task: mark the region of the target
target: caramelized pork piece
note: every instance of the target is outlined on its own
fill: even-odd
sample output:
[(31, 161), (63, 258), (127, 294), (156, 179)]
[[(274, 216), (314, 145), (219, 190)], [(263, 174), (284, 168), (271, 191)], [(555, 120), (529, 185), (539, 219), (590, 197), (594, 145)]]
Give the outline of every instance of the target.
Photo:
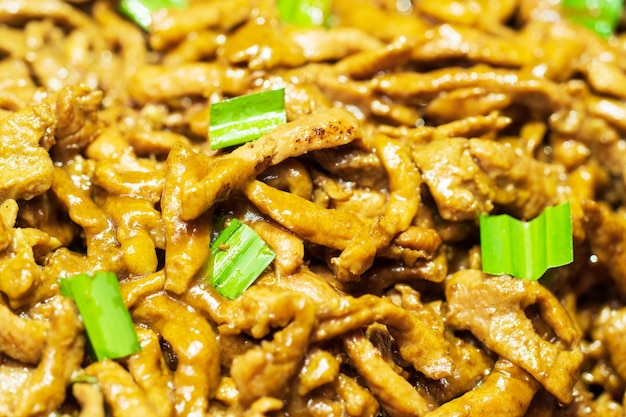
[(290, 29), (286, 29), (288, 35), (296, 44), (300, 46), (303, 56), (308, 60), (313, 62), (330, 61), (334, 61), (359, 52), (377, 50), (385, 45), (367, 32), (356, 28), (342, 27), (322, 28), (310, 28), (304, 29), (295, 27)]
[(248, 0), (233, 0), (227, 3), (211, 1), (207, 2), (195, 2), (186, 8), (164, 8), (152, 16), (152, 21), (149, 40), (150, 46), (157, 50), (161, 50), (183, 39), (190, 33), (208, 28), (229, 29), (243, 22), (249, 17), (254, 3)]
[(526, 219), (530, 219), (537, 215), (547, 206), (553, 203), (557, 187), (559, 170), (552, 166), (520, 154), (510, 146), (489, 140), (452, 138), (445, 140), (434, 141), (425, 146), (413, 148), (413, 156), (432, 195), (443, 219), (456, 221), (475, 219), (479, 213), (490, 213), (495, 203), (503, 206), (514, 215)]
[(359, 124), (353, 115), (342, 109), (334, 109), (314, 114), (280, 126), (255, 141), (244, 144), (227, 155), (207, 162), (211, 165), (208, 175), (200, 181), (184, 190), (183, 197), (182, 218), (188, 220), (197, 217), (213, 204), (217, 199), (226, 197), (231, 190), (242, 186), (269, 166), (276, 165), (290, 157), (296, 157), (316, 150), (335, 147), (347, 144), (361, 137)]
[[(240, 393), (239, 399), (243, 406), (265, 397), (281, 398), (300, 368), (316, 321), (314, 306), (308, 298), (289, 292), (277, 293), (261, 287), (257, 291), (253, 291), (236, 305), (236, 309), (251, 313), (258, 318), (275, 316), (272, 321), (281, 326), (273, 335), (271, 339), (251, 348), (244, 353), (235, 357), (232, 362), (231, 375)], [(257, 323), (250, 330), (254, 337), (265, 337), (269, 330), (266, 323)], [(235, 326), (225, 322), (221, 327), (229, 332), (245, 330), (237, 325), (236, 320), (231, 320)]]
[(410, 72), (402, 72), (387, 74), (373, 78), (372, 82), (376, 91), (398, 99), (431, 99), (444, 92), (448, 92), (461, 88), (483, 88), (493, 93), (504, 93), (510, 96), (514, 102), (526, 105), (540, 111), (553, 111), (562, 107), (567, 103), (568, 97), (556, 83), (512, 70), (490, 67), (482, 64), (467, 68), (456, 67), (434, 70), (426, 73)]
[(343, 337), (343, 341), (348, 355), (353, 365), (364, 379), (367, 386), (372, 392), (384, 409), (391, 415), (395, 417), (404, 417), (425, 416), (432, 409), (428, 403), (407, 380), (393, 370), (382, 357), (381, 353), (364, 335), (357, 332), (352, 332)]
[(407, 230), (417, 213), (420, 203), (420, 193), (415, 191), (421, 187), (421, 177), (410, 156), (409, 148), (401, 142), (383, 135), (378, 135), (374, 140), (376, 152), (387, 173), (389, 184), (389, 194), (384, 215), (373, 220), (369, 226), (356, 233), (352, 240), (339, 256), (331, 261), (337, 268), (336, 273), (338, 279), (343, 281), (355, 279), (372, 265), (377, 252), (387, 247), (395, 236)]
[(457, 138), (453, 139), (434, 141), (427, 145), (413, 150), (413, 157), (434, 199), (441, 217), (447, 220), (459, 221), (475, 219), (481, 213), (487, 213), (492, 210), (495, 197), (495, 191), (491, 179), (479, 167), (470, 152), (467, 140)]
[(141, 351), (129, 357), (127, 363), (129, 373), (133, 376), (133, 378), (143, 390), (159, 417), (171, 417), (174, 410), (174, 393), (172, 377), (172, 373), (165, 360), (165, 355), (161, 348), (158, 335), (154, 331), (136, 326), (135, 328), (141, 347)]
[(146, 394), (137, 384), (129, 373), (119, 364), (112, 360), (105, 360), (96, 362), (88, 366), (85, 370), (86, 374), (97, 378), (98, 382), (106, 403), (110, 408), (113, 417), (121, 417), (131, 415), (139, 415), (149, 417), (159, 417), (155, 410), (149, 401)]
[(80, 413), (79, 417), (105, 417), (104, 400), (103, 394), (101, 392), (96, 386), (88, 383), (76, 383), (72, 385), (72, 393), (80, 405)]
[[(178, 415), (199, 416), (204, 415), (208, 408), (209, 397), (215, 392), (218, 384), (220, 372), (219, 361), (220, 355), (217, 337), (210, 324), (199, 314), (181, 303), (162, 293), (139, 301), (131, 313), (135, 319), (148, 325), (171, 345), (178, 359), (176, 370), (173, 376), (173, 393)], [(196, 372), (197, 366), (204, 372)]]
[(357, 79), (362, 79), (389, 68), (404, 64), (409, 61), (413, 47), (412, 42), (403, 37), (386, 46), (370, 51), (365, 51), (345, 58), (339, 61), (333, 68), (337, 72), (342, 75), (347, 75)]
[(401, 357), (419, 371), (430, 378), (437, 379), (450, 375), (454, 366), (449, 353), (449, 343), (441, 330), (431, 326), (429, 321), (412, 312), (397, 305), (387, 299), (368, 294), (357, 298), (347, 297), (337, 300), (331, 300), (320, 307), (318, 313), (319, 325), (315, 333), (314, 340), (319, 341), (328, 340), (339, 335), (377, 323), (384, 324), (397, 344)]
[(65, 399), (67, 386), (75, 370), (82, 363), (85, 346), (85, 338), (82, 324), (80, 320), (74, 303), (68, 299), (58, 296), (50, 300), (52, 311), (52, 316), (50, 322), (50, 330), (47, 334), (41, 360), (34, 371), (26, 382), (22, 398), (15, 406), (14, 416), (25, 416), (46, 415), (59, 408)]
[(188, 220), (182, 220), (182, 201), (181, 196), (184, 189), (200, 179), (205, 174), (202, 164), (198, 163), (198, 156), (187, 145), (179, 144), (169, 153), (166, 166), (166, 174), (162, 197), (160, 202), (166, 241), (165, 266), (166, 282), (165, 286), (167, 290), (179, 295), (184, 292), (209, 255), (211, 221), (209, 212), (194, 219)]
[[(477, 270), (464, 270), (454, 274), (446, 284), (446, 298), (448, 302), (447, 322), (454, 328), (468, 330), (492, 351), (528, 372), (562, 403), (569, 403), (572, 398), (572, 390), (578, 378), (583, 359), (579, 344), (580, 336), (578, 329), (567, 312), (552, 293), (536, 281), (532, 281), (505, 276), (489, 276)], [(526, 310), (534, 304), (539, 308), (541, 318), (550, 329), (551, 335), (545, 336), (537, 333), (532, 321), (526, 316)]]
[[(412, 60), (426, 63), (438, 60), (464, 60), (476, 63), (483, 63), (505, 68), (510, 67), (522, 67), (531, 57), (531, 53), (525, 44), (516, 37), (508, 36), (494, 36), (481, 30), (457, 24), (451, 22), (435, 26), (424, 33), (424, 41), (417, 43), (412, 53)], [(438, 2), (423, 2), (434, 4)]]
[(480, 385), (461, 396), (446, 403), (433, 412), (426, 414), (426, 417), (475, 417), (491, 415), (503, 415), (515, 417), (520, 417), (524, 416), (535, 394), (540, 386), (530, 374), (506, 359), (499, 359), (488, 377)]
[(27, 107), (14, 113), (0, 121), (0, 177), (4, 179), (0, 185), (0, 200), (11, 199), (29, 199), (41, 194), (51, 187), (53, 174), (53, 162), (46, 149), (40, 146), (41, 142), (50, 142), (56, 123), (54, 114), (47, 104)]
[(250, 70), (270, 70), (277, 67), (297, 67), (305, 64), (305, 58), (299, 45), (287, 36), (280, 26), (271, 26), (250, 21), (227, 38), (223, 46), (223, 57), (233, 64), (246, 64)]
[(626, 293), (626, 259), (623, 254), (626, 236), (626, 219), (621, 215), (614, 212), (605, 204), (593, 201), (581, 201), (581, 203), (584, 215), (582, 221), (592, 254), (596, 256), (601, 264), (606, 266), (620, 293)]
[(557, 188), (560, 184), (560, 176), (563, 172), (558, 165), (547, 164), (525, 155), (521, 155), (514, 148), (498, 142), (484, 139), (470, 139), (468, 143), (470, 154), (480, 168), (493, 182), (495, 189), (494, 203), (501, 205), (514, 215), (523, 219), (531, 219), (541, 213), (544, 208), (555, 203)]
[(95, 138), (99, 132), (100, 126), (97, 112), (101, 104), (103, 95), (102, 91), (94, 91), (86, 85), (78, 85), (71, 88), (63, 88), (54, 96), (52, 105), (57, 121), (55, 133), (55, 144), (52, 151), (57, 159), (65, 160), (85, 149)]
[(130, 81), (129, 92), (131, 98), (142, 104), (167, 100), (189, 96), (195, 96), (199, 97), (216, 92), (227, 95), (237, 95), (245, 92), (249, 82), (249, 71), (245, 69), (239, 69), (231, 68), (223, 64), (214, 62), (192, 62), (174, 66), (154, 65), (145, 65), (138, 69)]
[(12, 358), (24, 363), (31, 364), (37, 364), (41, 358), (50, 324), (46, 321), (29, 319), (15, 315), (7, 306), (0, 304), (0, 352)]

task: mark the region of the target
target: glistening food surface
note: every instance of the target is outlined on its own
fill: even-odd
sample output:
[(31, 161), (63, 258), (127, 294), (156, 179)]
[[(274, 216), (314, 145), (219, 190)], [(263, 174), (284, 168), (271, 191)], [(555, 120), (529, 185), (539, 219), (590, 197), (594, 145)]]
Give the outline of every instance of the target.
[[(64, 3), (56, 0), (0, 1), (0, 416), (170, 416), (623, 416), (626, 373), (626, 216), (623, 197), (626, 178), (626, 37), (620, 34), (605, 39), (562, 18), (560, 5), (545, 1), (448, 1), (334, 0), (329, 28), (301, 28), (280, 22), (274, 2), (259, 0), (194, 0), (185, 8), (158, 11), (147, 33), (119, 13), (114, 1)], [(478, 215), (506, 213), (522, 220), (532, 220), (546, 208), (565, 202), (571, 205), (575, 262), (550, 271), (538, 281), (482, 273)], [(61, 295), (57, 279), (92, 271), (115, 272), (142, 350), (124, 358), (94, 361), (75, 302)], [(222, 217), (236, 218), (253, 228), (277, 254), (273, 262), (248, 290), (233, 300), (221, 296), (201, 275)], [(210, 103), (229, 98), (284, 87), (287, 122), (255, 141), (232, 148), (211, 151), (209, 138)]]

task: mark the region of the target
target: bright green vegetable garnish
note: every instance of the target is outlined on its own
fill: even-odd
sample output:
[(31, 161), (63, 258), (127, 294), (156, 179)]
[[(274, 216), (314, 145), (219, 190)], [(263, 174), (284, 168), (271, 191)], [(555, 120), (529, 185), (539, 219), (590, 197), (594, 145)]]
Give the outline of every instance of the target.
[(131, 316), (124, 303), (116, 274), (112, 272), (98, 272), (84, 273), (57, 280), (62, 295), (71, 299), (75, 302), (82, 318), (89, 341), (97, 360), (121, 358), (140, 351), (141, 347), (136, 334)]
[(242, 144), (259, 138), (287, 121), (285, 106), (284, 88), (241, 96), (211, 104), (210, 109), (210, 119), (209, 136), (211, 149), (218, 149)]
[(482, 265), (483, 271), (492, 275), (508, 274), (516, 277), (537, 280), (550, 268), (565, 265), (573, 261), (573, 249), (572, 226), (569, 202), (556, 206), (547, 208), (538, 216), (532, 220), (524, 222), (507, 215), (480, 216), (480, 230)]
[(119, 10), (125, 15), (146, 31), (148, 31), (152, 20), (152, 13), (158, 10), (166, 8), (184, 8), (188, 6), (186, 0), (121, 0), (119, 4)]
[(594, 31), (605, 38), (611, 36), (614, 32), (621, 17), (623, 6), (623, 0), (563, 0), (562, 6), (565, 17), (573, 22), (590, 29)]
[(261, 237), (251, 228), (238, 220), (233, 218), (211, 246), (211, 255), (205, 269), (205, 274), (210, 284), (214, 286), (221, 295), (234, 300), (249, 287), (274, 259), (276, 255)]
[(326, 25), (331, 12), (332, 4), (332, 0), (277, 0), (277, 7), (281, 21), (303, 27), (313, 27)]

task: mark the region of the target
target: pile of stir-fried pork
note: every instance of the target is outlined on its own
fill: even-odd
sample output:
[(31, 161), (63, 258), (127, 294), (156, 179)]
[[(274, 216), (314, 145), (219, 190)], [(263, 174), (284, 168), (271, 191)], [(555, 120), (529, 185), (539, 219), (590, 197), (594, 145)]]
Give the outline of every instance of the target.
[[(80, 415), (85, 416), (621, 416), (625, 413), (626, 357), (626, 140), (626, 34), (605, 39), (562, 18), (558, 1), (334, 0), (330, 28), (303, 29), (279, 21), (273, 0), (193, 0), (187, 9), (166, 9), (155, 13), (148, 33), (122, 15), (114, 1), (11, 0), (0, 2), (0, 416)], [(550, 271), (538, 281), (482, 273), (478, 215), (504, 213), (529, 221), (548, 207), (569, 201), (572, 209), (574, 263)], [(76, 304), (60, 295), (57, 279), (86, 271), (115, 271), (143, 350), (122, 359), (94, 361)], [(233, 301), (221, 296), (198, 273), (207, 259), (217, 217), (227, 214), (249, 224), (277, 254), (275, 261), (249, 289)], [(208, 137), (210, 102), (284, 86), (288, 122), (255, 141), (231, 149), (212, 151)]]

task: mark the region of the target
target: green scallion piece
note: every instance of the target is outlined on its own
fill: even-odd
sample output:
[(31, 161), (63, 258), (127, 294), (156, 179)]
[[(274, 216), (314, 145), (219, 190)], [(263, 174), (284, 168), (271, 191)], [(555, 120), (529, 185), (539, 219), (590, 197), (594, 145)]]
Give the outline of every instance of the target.
[(130, 314), (124, 303), (116, 273), (99, 271), (91, 273), (85, 273), (58, 279), (61, 294), (73, 300), (76, 304), (83, 321), (90, 344), (97, 360), (121, 358), (140, 351), (141, 347), (135, 331), (133, 322)]
[(210, 284), (214, 286), (220, 294), (230, 299), (235, 299), (249, 287), (261, 274), (274, 259), (276, 255), (262, 238), (251, 228), (234, 218), (229, 221), (227, 226), (211, 245), (211, 254), (205, 269), (205, 274)]
[(148, 31), (152, 20), (152, 13), (158, 10), (166, 8), (184, 8), (188, 6), (186, 0), (121, 0), (119, 4), (119, 10), (126, 16), (146, 31)]
[(607, 38), (613, 34), (619, 22), (622, 12), (624, 0), (563, 0), (562, 6), (564, 16), (571, 21), (594, 31), (603, 37)]
[(527, 222), (523, 222), (508, 215), (480, 216), (480, 231), (482, 266), (484, 272), (495, 275), (507, 274), (520, 278), (535, 280), (539, 279), (548, 269), (568, 264), (573, 261), (573, 244), (571, 215), (569, 202), (547, 208), (537, 217)]
[(280, 20), (287, 23), (306, 28), (323, 26), (327, 25), (331, 14), (332, 4), (332, 0), (278, 0), (277, 4)]
[(242, 144), (259, 138), (287, 121), (287, 117), (285, 109), (285, 92), (284, 88), (272, 90), (241, 96), (211, 104), (210, 109), (210, 117), (209, 136), (211, 149), (218, 149)]

